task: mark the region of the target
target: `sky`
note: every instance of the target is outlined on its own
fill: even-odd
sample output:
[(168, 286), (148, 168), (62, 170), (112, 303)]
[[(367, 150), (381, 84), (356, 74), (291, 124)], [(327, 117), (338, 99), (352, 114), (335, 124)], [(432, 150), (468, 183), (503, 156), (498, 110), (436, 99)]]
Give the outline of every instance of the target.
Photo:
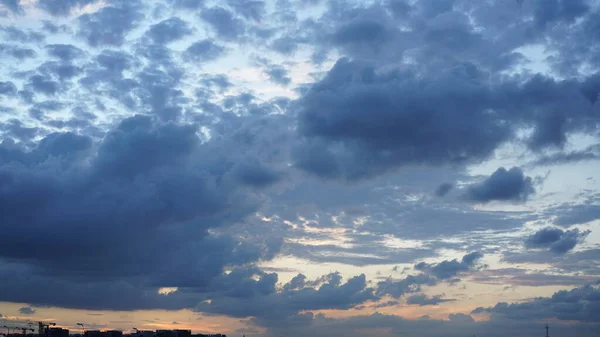
[(78, 333), (82, 322), (86, 329), (190, 329), (195, 332), (254, 337), (349, 336), (542, 336), (547, 323), (552, 336), (599, 336), (600, 327), (600, 0), (220, 0), (0, 0), (0, 326), (23, 327), (30, 322), (49, 321)]

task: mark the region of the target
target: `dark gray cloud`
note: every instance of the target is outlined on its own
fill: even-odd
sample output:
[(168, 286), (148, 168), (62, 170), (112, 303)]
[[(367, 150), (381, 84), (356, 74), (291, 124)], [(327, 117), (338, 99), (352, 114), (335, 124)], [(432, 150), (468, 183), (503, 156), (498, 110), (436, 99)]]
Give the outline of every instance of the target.
[(47, 20), (42, 20), (42, 30), (48, 33), (52, 34), (63, 33), (67, 33), (72, 31), (71, 28), (64, 24), (62, 25), (57, 25)]
[(205, 39), (194, 43), (187, 48), (184, 53), (184, 57), (187, 61), (198, 62), (206, 62), (215, 60), (221, 56), (225, 53), (225, 48), (211, 40)]
[(275, 171), (270, 168), (250, 160), (246, 160), (246, 161), (237, 166), (234, 170), (234, 173), (241, 183), (247, 185), (255, 187), (265, 187), (274, 184), (282, 178), (281, 174)]
[(393, 31), (389, 30), (384, 23), (381, 22), (374, 19), (364, 18), (356, 18), (356, 19), (339, 27), (332, 37), (334, 44), (339, 45), (359, 44), (371, 46), (377, 48), (378, 46), (387, 42), (392, 38)]
[(6, 55), (15, 58), (19, 60), (24, 60), (30, 58), (34, 58), (38, 55), (33, 49), (10, 44), (0, 43), (0, 56)]
[[(542, 17), (530, 3), (521, 8), (514, 2), (498, 4), (458, 1), (447, 6), (422, 1), (411, 4), (403, 2), (346, 5), (331, 5), (318, 21), (303, 21), (303, 32), (314, 45), (328, 45), (332, 40), (341, 52), (355, 61), (338, 63), (323, 80), (318, 82), (305, 94), (300, 106), (300, 135), (308, 138), (296, 153), (297, 166), (323, 177), (353, 180), (412, 164), (454, 164), (485, 159), (501, 144), (515, 139), (515, 130), (532, 126), (534, 131), (527, 143), (535, 152), (550, 147), (563, 148), (569, 133), (582, 130), (594, 135), (597, 123), (588, 97), (596, 98), (598, 90), (593, 73), (581, 74), (582, 81), (558, 81), (543, 76), (501, 77), (495, 72), (515, 67), (525, 59), (524, 55), (514, 52), (515, 48), (544, 40), (544, 33), (561, 42), (568, 33), (561, 24), (578, 18), (583, 20), (574, 31), (580, 31), (594, 19), (588, 10), (567, 10), (558, 5), (553, 18), (543, 28), (527, 20), (528, 15)], [(469, 135), (470, 142), (459, 136), (465, 124), (454, 126), (449, 118), (469, 115), (462, 120), (476, 120), (470, 130), (487, 131)], [(396, 68), (396, 61), (405, 57), (419, 61), (413, 65)], [(418, 74), (420, 80), (405, 87), (400, 83), (408, 82)], [(591, 49), (577, 42), (564, 49), (574, 48)], [(413, 135), (427, 137), (428, 131), (435, 135), (425, 139), (409, 138)], [(409, 88), (425, 88), (417, 93), (410, 92)], [(397, 131), (407, 127), (414, 132)], [(573, 41), (581, 41), (580, 37), (573, 36)], [(435, 89), (429, 97), (428, 88)], [(443, 133), (452, 129), (456, 134)], [(583, 58), (575, 64), (585, 64)], [(416, 132), (422, 128), (427, 132)]]
[(379, 296), (388, 295), (394, 298), (399, 298), (408, 293), (413, 293), (421, 290), (421, 286), (426, 285), (432, 286), (437, 284), (438, 280), (433, 276), (426, 274), (419, 274), (417, 275), (410, 275), (401, 280), (396, 280), (390, 279), (378, 282), (377, 293)]
[(32, 91), (36, 93), (41, 93), (50, 96), (56, 95), (59, 91), (60, 87), (59, 83), (46, 76), (38, 75), (33, 75), (28, 78), (27, 87)]
[(21, 314), (28, 315), (32, 315), (36, 313), (36, 310), (30, 307), (23, 307), (19, 309), (19, 313)]
[[(135, 59), (134, 55), (145, 58), (155, 68), (163, 67), (174, 73), (179, 71), (178, 67), (174, 64), (174, 53), (171, 49), (166, 46), (161, 44), (151, 43), (142, 43), (137, 45), (136, 46), (136, 54), (130, 55), (131, 60)], [(141, 59), (137, 59), (136, 63), (141, 61)]]
[(585, 0), (576, 0), (572, 1), (562, 0), (553, 0), (548, 2), (536, 1), (535, 0), (534, 19), (536, 25), (541, 28), (545, 28), (551, 24), (562, 23), (573, 23), (578, 18), (585, 15), (591, 8), (590, 7)]
[[(600, 262), (597, 261), (600, 256), (600, 250), (596, 248), (584, 249), (566, 254), (550, 254), (545, 250), (511, 251), (507, 251), (503, 252), (503, 260), (509, 263), (517, 264), (528, 263), (548, 264), (552, 266), (557, 273), (569, 275), (581, 275), (585, 281), (588, 277), (595, 278), (600, 270)], [(561, 279), (557, 276), (550, 275), (546, 277), (542, 275), (542, 278), (549, 278), (556, 277), (556, 281)], [(577, 281), (572, 283), (560, 283), (568, 285), (578, 284)], [(586, 283), (591, 281), (589, 278)], [(558, 282), (565, 282), (563, 280)]]
[(48, 55), (55, 57), (62, 61), (69, 62), (82, 57), (85, 56), (85, 52), (82, 50), (72, 45), (66, 44), (53, 44), (49, 45), (45, 45)]
[(472, 313), (487, 312), (492, 313), (492, 320), (502, 316), (514, 320), (533, 320), (554, 319), (566, 321), (593, 322), (599, 322), (600, 319), (596, 313), (600, 305), (600, 291), (594, 285), (590, 284), (579, 288), (575, 288), (571, 290), (562, 290), (555, 293), (550, 297), (540, 297), (521, 303), (509, 303), (501, 302), (492, 307), (475, 309)]
[(29, 110), (29, 114), (34, 118), (40, 120), (44, 117), (44, 112), (49, 111), (57, 111), (64, 108), (64, 104), (58, 101), (52, 100), (47, 100), (34, 104)]
[[(154, 44), (150, 45), (140, 44), (136, 55), (121, 51), (105, 50), (97, 55), (93, 63), (87, 67), (85, 76), (80, 79), (79, 83), (87, 90), (101, 96), (114, 99), (130, 110), (157, 115), (164, 120), (177, 120), (183, 112), (183, 105), (189, 101), (179, 86), (184, 71), (173, 61), (171, 51), (163, 46)], [(142, 67), (145, 62), (150, 62), (150, 64)], [(126, 77), (125, 71), (130, 72)]]
[(509, 170), (501, 167), (480, 183), (474, 185), (467, 188), (465, 196), (468, 200), (475, 202), (486, 203), (492, 201), (504, 201), (523, 202), (527, 200), (535, 191), (532, 178), (525, 176), (522, 170), (518, 167), (514, 167)]
[(8, 136), (8, 142), (3, 142), (0, 144), (8, 146), (10, 152), (18, 152), (13, 150), (13, 143), (11, 138), (18, 140), (22, 142), (28, 142), (39, 133), (40, 129), (36, 127), (29, 127), (17, 119), (12, 118), (7, 121), (3, 123), (0, 123), (0, 128), (3, 132), (5, 137)]
[(222, 7), (216, 7), (206, 8), (202, 10), (200, 17), (213, 28), (218, 37), (227, 40), (233, 40), (242, 37), (245, 31), (245, 25), (240, 19), (236, 18), (232, 12)]
[(11, 96), (15, 96), (17, 93), (17, 89), (16, 87), (12, 82), (8, 81), (6, 82), (0, 82), (0, 95)]
[(472, 323), (474, 322), (474, 320), (470, 315), (461, 313), (450, 313), (448, 316), (449, 320), (453, 322)]
[(525, 241), (525, 247), (532, 249), (548, 249), (552, 252), (558, 254), (564, 254), (571, 250), (589, 234), (589, 231), (580, 232), (578, 229), (564, 231), (558, 228), (553, 228), (549, 227), (540, 230), (528, 237)]
[(536, 160), (529, 165), (536, 166), (566, 165), (579, 162), (592, 161), (600, 159), (600, 146), (592, 146), (580, 151), (562, 152), (556, 153), (549, 155), (542, 156)]
[(454, 185), (451, 183), (444, 183), (440, 185), (439, 185), (437, 189), (435, 190), (434, 194), (439, 197), (442, 197), (446, 195), (453, 189)]
[(152, 39), (155, 43), (162, 44), (173, 42), (191, 34), (192, 30), (187, 22), (177, 17), (172, 17), (151, 26), (146, 33), (148, 37)]
[(286, 55), (290, 55), (294, 53), (297, 49), (298, 45), (297, 41), (293, 38), (289, 37), (281, 37), (274, 40), (271, 45), (272, 49), (282, 54)]
[(233, 85), (229, 80), (229, 79), (226, 75), (220, 74), (213, 75), (209, 74), (205, 74), (205, 76), (201, 79), (201, 83), (209, 87), (216, 87), (219, 91), (223, 91), (229, 88)]
[(62, 62), (50, 61), (42, 64), (37, 69), (39, 73), (47, 76), (49, 75), (62, 81), (71, 79), (83, 73), (83, 68), (79, 67), (67, 62)]
[(234, 9), (236, 13), (237, 13), (246, 19), (250, 19), (255, 21), (260, 22), (263, 17), (266, 13), (266, 6), (264, 1), (260, 0), (227, 0), (227, 4)]
[(443, 298), (443, 295), (437, 295), (430, 297), (424, 294), (418, 294), (407, 297), (407, 304), (412, 305), (426, 306), (433, 305), (438, 305), (442, 303), (455, 301), (455, 299), (447, 299)]
[[(213, 298), (210, 303), (206, 302), (200, 303), (195, 309), (199, 311), (220, 314), (224, 314), (235, 317), (244, 317), (255, 316), (255, 322), (265, 324), (287, 318), (296, 317), (297, 312), (309, 310), (336, 309), (342, 310), (351, 308), (367, 301), (376, 299), (373, 289), (368, 287), (365, 276), (361, 275), (348, 279), (345, 284), (341, 282), (341, 277), (337, 274), (332, 274), (309, 285), (300, 277), (294, 279), (279, 292), (275, 291), (275, 284), (277, 280), (276, 274), (266, 274), (257, 281), (250, 281), (242, 279), (245, 284), (252, 284), (254, 289), (248, 289), (249, 293), (233, 293), (221, 298)], [(258, 296), (261, 292), (263, 296)]]
[(264, 71), (269, 77), (269, 79), (275, 83), (285, 86), (289, 85), (291, 83), (291, 79), (288, 75), (288, 74), (287, 70), (283, 67), (279, 65), (274, 65), (269, 67)]
[[(510, 128), (497, 122), (493, 116), (483, 112), (492, 94), (489, 88), (481, 84), (477, 78), (482, 74), (477, 71), (470, 77), (463, 77), (450, 73), (444, 73), (425, 81), (409, 71), (390, 71), (386, 73), (377, 72), (374, 66), (342, 59), (337, 62), (324, 79), (313, 86), (300, 101), (299, 132), (308, 140), (295, 152), (296, 166), (313, 173), (325, 177), (353, 180), (375, 175), (399, 166), (411, 164), (430, 164), (461, 163), (484, 159), (501, 143), (510, 137)], [(471, 126), (464, 123), (451, 125), (457, 120), (452, 116), (459, 112)]]
[(125, 3), (119, 6), (111, 6), (105, 7), (96, 12), (82, 15), (78, 18), (79, 24), (79, 28), (77, 35), (83, 38), (91, 47), (114, 46), (119, 46), (123, 44), (129, 31), (132, 30), (143, 17), (139, 10), (134, 3)]
[(138, 80), (141, 86), (136, 94), (142, 100), (144, 109), (153, 114), (157, 115), (164, 120), (175, 120), (181, 115), (182, 111), (181, 104), (186, 102), (187, 100), (182, 91), (178, 87), (181, 75), (178, 71), (172, 72), (154, 68), (147, 68), (138, 74)]
[(22, 14), (24, 13), (22, 5), (20, 4), (20, 0), (1, 0), (0, 3), (1, 4), (15, 14)]
[(186, 9), (199, 9), (203, 7), (204, 5), (204, 0), (168, 0), (168, 3), (173, 5), (177, 8)]
[[(532, 272), (527, 269), (521, 268), (502, 268), (500, 269), (489, 269), (478, 271), (472, 275), (471, 280), (478, 283), (498, 285), (507, 285), (515, 287), (522, 286), (531, 286), (535, 287), (550, 286), (582, 286), (590, 283), (596, 280), (596, 277), (583, 275), (569, 275), (554, 273)], [(535, 259), (530, 255), (528, 259), (524, 254), (515, 254), (505, 259), (509, 262), (516, 263), (530, 262), (539, 263), (550, 263), (557, 269), (575, 259), (571, 258), (564, 259), (559, 255), (553, 254), (549, 260), (546, 256), (549, 254), (545, 253), (538, 255), (541, 259)], [(575, 265), (587, 263), (589, 268), (592, 264), (590, 260), (583, 259)], [(582, 269), (578, 271), (588, 274), (593, 275), (593, 271)], [(574, 271), (578, 266), (570, 271)], [(580, 253), (578, 257), (582, 257)]]
[(9, 41), (21, 43), (37, 43), (42, 42), (45, 38), (45, 36), (37, 31), (20, 29), (14, 26), (0, 26), (0, 31), (4, 36), (4, 41)]
[[(123, 119), (99, 144), (88, 137), (69, 133), (51, 134), (42, 139), (31, 152), (3, 147), (0, 153), (0, 176), (4, 183), (0, 198), (3, 209), (13, 209), (2, 214), (3, 234), (15, 244), (0, 247), (0, 256), (12, 262), (0, 261), (0, 269), (3, 279), (9, 275), (20, 275), (1, 285), (2, 300), (74, 308), (93, 308), (131, 310), (139, 308), (191, 308), (203, 299), (214, 278), (222, 273), (226, 265), (244, 265), (262, 259), (271, 259), (281, 244), (276, 241), (247, 243), (230, 236), (208, 235), (207, 229), (238, 222), (257, 208), (256, 202), (235, 186), (215, 177), (225, 175), (230, 169), (213, 156), (209, 162), (197, 162), (203, 151), (213, 152), (200, 143), (194, 126), (159, 122), (147, 115)], [(51, 255), (44, 249), (21, 249), (32, 245), (33, 233), (47, 235), (49, 230), (58, 237)], [(156, 289), (162, 286), (182, 287), (182, 292), (169, 297), (156, 295)], [(144, 247), (151, 242), (164, 248), (151, 255)], [(130, 161), (132, 157), (147, 151), (154, 153), (143, 160)], [(34, 219), (27, 216), (32, 212), (39, 214)], [(178, 245), (168, 245), (171, 240), (179, 241)], [(95, 261), (92, 269), (87, 268), (90, 261)], [(28, 217), (26, 227), (20, 224)], [(231, 203), (236, 209), (228, 209)]]
[(598, 204), (598, 197), (596, 196), (578, 204), (573, 203), (563, 204), (548, 211), (548, 215), (556, 217), (553, 222), (555, 225), (567, 227), (578, 224), (584, 224), (595, 220), (600, 219), (600, 207)]
[(450, 260), (445, 260), (439, 263), (435, 263), (431, 264), (422, 262), (415, 265), (415, 269), (426, 272), (440, 279), (445, 280), (453, 278), (476, 267), (476, 262), (482, 258), (483, 254), (479, 252), (474, 252), (463, 256), (460, 262), (456, 259)]

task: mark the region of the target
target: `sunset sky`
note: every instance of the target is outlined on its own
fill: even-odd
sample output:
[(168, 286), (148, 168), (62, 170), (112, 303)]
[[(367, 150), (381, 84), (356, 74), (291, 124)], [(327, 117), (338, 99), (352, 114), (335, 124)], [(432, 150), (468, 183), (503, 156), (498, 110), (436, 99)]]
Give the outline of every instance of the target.
[(383, 0), (377, 1), (275, 0), (0, 0), (0, 326), (25, 327), (30, 322), (49, 321), (78, 333), (82, 322), (89, 329), (190, 329), (198, 333), (224, 333), (231, 336), (301, 337), (360, 336), (390, 337), (543, 336), (548, 323), (552, 336), (600, 336), (600, 0)]

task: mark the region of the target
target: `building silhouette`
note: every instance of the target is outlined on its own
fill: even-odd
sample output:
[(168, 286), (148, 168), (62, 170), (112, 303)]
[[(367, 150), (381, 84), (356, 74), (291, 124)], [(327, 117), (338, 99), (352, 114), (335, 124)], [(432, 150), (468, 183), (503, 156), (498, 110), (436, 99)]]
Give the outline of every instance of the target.
[(47, 337), (69, 337), (69, 330), (67, 329), (53, 327), (47, 329)]

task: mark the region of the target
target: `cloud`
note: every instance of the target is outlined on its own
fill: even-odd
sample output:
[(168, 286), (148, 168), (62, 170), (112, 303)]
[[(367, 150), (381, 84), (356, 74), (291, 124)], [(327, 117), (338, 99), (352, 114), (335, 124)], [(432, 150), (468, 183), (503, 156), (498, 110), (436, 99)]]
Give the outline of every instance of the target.
[(600, 159), (600, 155), (598, 150), (600, 150), (600, 146), (591, 146), (581, 151), (562, 152), (556, 153), (549, 155), (542, 156), (536, 160), (531, 163), (532, 166), (537, 166), (564, 165), (574, 163), (587, 161), (591, 161)]
[(529, 196), (535, 193), (533, 181), (530, 177), (526, 177), (520, 168), (514, 167), (509, 170), (501, 167), (480, 183), (472, 186), (468, 187), (465, 196), (469, 200), (474, 202), (485, 203), (492, 201), (504, 201), (523, 202), (527, 200)]
[[(498, 337), (509, 335), (520, 336), (526, 336), (544, 333), (544, 324), (533, 324), (529, 321), (499, 320), (475, 322), (470, 315), (463, 313), (449, 313), (448, 318), (444, 320), (427, 317), (415, 320), (396, 315), (390, 315), (378, 313), (373, 314), (338, 318), (328, 317), (322, 314), (314, 314), (305, 316), (301, 324), (283, 324), (268, 327), (268, 334), (272, 336), (280, 335), (286, 331), (289, 336), (298, 337), (308, 334), (312, 336), (324, 337), (332, 334), (356, 337), (362, 336), (365, 330), (374, 331), (381, 329), (389, 330), (389, 335), (400, 335), (410, 337), (424, 336), (429, 337), (440, 336), (440, 331), (444, 331), (444, 335), (453, 336), (464, 336), (466, 331), (470, 334)], [(557, 323), (552, 324), (552, 331), (557, 334), (567, 335), (574, 327), (568, 323)], [(599, 324), (578, 325), (579, 333), (584, 336), (593, 336)]]
[(450, 192), (454, 186), (452, 183), (444, 183), (440, 185), (439, 185), (437, 189), (435, 190), (434, 194), (439, 197), (443, 197), (444, 196)]
[(492, 314), (492, 320), (502, 317), (504, 317), (514, 320), (540, 320), (555, 319), (565, 321), (594, 322), (599, 322), (599, 317), (595, 314), (600, 304), (600, 291), (594, 285), (590, 284), (579, 288), (575, 288), (571, 290), (562, 290), (555, 293), (550, 297), (540, 297), (521, 303), (511, 303), (501, 302), (492, 307), (475, 309), (472, 313), (488, 312)]
[(267, 74), (268, 75), (270, 80), (281, 85), (286, 86), (290, 84), (291, 83), (291, 79), (288, 75), (288, 74), (287, 70), (283, 67), (279, 65), (274, 65), (269, 67), (265, 70), (265, 74)]
[[(567, 11), (583, 23), (568, 31), (566, 26), (551, 32), (534, 26), (523, 18), (536, 12), (531, 6), (519, 7), (516, 3), (488, 4), (434, 5), (423, 1), (412, 4), (398, 2), (331, 6), (317, 21), (303, 21), (303, 34), (294, 34), (318, 46), (330, 46), (332, 40), (326, 37), (337, 37), (337, 51), (353, 60), (341, 59), (322, 80), (316, 82), (300, 101), (299, 134), (304, 140), (295, 156), (297, 167), (324, 178), (356, 181), (413, 164), (440, 165), (478, 162), (487, 159), (493, 151), (506, 142), (519, 141), (516, 131), (526, 129), (535, 130), (526, 142), (533, 151), (564, 147), (567, 135), (579, 130), (593, 135), (596, 123), (589, 98), (599, 91), (593, 82), (594, 74), (582, 74), (582, 81), (561, 81), (543, 75), (497, 78), (499, 82), (489, 81), (500, 71), (514, 68), (526, 57), (514, 51), (518, 47), (544, 41), (545, 33), (560, 41), (567, 35), (578, 41), (594, 29), (583, 30), (593, 19), (588, 11)], [(403, 57), (419, 61), (418, 65), (404, 64), (401, 69), (396, 62)], [(470, 120), (474, 125), (452, 125), (455, 120)], [(591, 48), (577, 44), (587, 55)], [(307, 160), (312, 155), (329, 160)], [(584, 58), (577, 57), (576, 65), (585, 63)], [(357, 34), (342, 34), (356, 28)], [(514, 23), (512, 30), (502, 29)], [(438, 55), (453, 55), (444, 59)], [(564, 49), (576, 48), (574, 44)]]
[(0, 26), (0, 31), (4, 36), (5, 41), (9, 41), (21, 43), (39, 43), (46, 39), (44, 35), (36, 31), (32, 30), (23, 30), (18, 28), (14, 26)]
[(406, 278), (398, 281), (389, 279), (389, 280), (382, 281), (378, 282), (377, 294), (381, 296), (384, 295), (389, 295), (395, 298), (399, 298), (408, 293), (420, 291), (422, 285), (428, 285), (432, 286), (437, 284), (437, 280), (433, 277), (429, 275), (425, 274), (419, 274), (414, 276), (412, 275), (407, 276)]
[(272, 49), (282, 54), (286, 55), (290, 55), (294, 53), (297, 49), (298, 45), (297, 41), (293, 38), (289, 37), (281, 37), (274, 40), (273, 41), (271, 45)]
[(126, 35), (134, 28), (143, 17), (135, 5), (125, 2), (119, 6), (110, 6), (104, 7), (96, 12), (82, 15), (78, 18), (79, 28), (77, 35), (84, 39), (91, 47), (114, 46), (121, 46), (125, 41)]
[[(496, 123), (491, 115), (484, 114), (483, 110), (491, 94), (490, 89), (480, 84), (476, 77), (482, 75), (476, 71), (472, 78), (462, 78), (450, 73), (442, 73), (430, 79), (420, 79), (410, 71), (399, 71), (380, 72), (372, 65), (340, 59), (323, 80), (315, 84), (300, 101), (299, 133), (308, 139), (301, 152), (296, 152), (296, 163), (300, 168), (324, 177), (338, 177), (348, 180), (354, 180), (378, 174), (402, 165), (458, 163), (487, 158), (496, 146), (505, 141), (510, 135), (509, 129)], [(461, 124), (453, 125), (457, 119), (451, 117), (456, 113), (463, 114), (472, 125)], [(306, 162), (307, 155), (317, 158), (327, 158), (328, 163)]]
[[(0, 128), (4, 133), (6, 135), (15, 139), (26, 142), (29, 141), (39, 133), (39, 128), (35, 127), (29, 127), (25, 126), (22, 122), (18, 120), (13, 118), (4, 123), (0, 123)], [(13, 152), (12, 145), (12, 139), (5, 144), (4, 141), (2, 144), (10, 148), (9, 152)]]
[(15, 96), (17, 93), (17, 89), (15, 85), (12, 82), (8, 81), (6, 82), (0, 82), (0, 95), (9, 96)]
[(237, 13), (246, 19), (251, 19), (260, 22), (266, 12), (265, 2), (260, 0), (227, 0), (227, 4), (234, 9), (236, 13)]
[(584, 224), (595, 220), (600, 219), (600, 207), (597, 203), (596, 199), (592, 198), (579, 204), (567, 203), (553, 209), (548, 214), (556, 216), (554, 223), (556, 225), (566, 227), (578, 224)]
[(532, 249), (548, 249), (552, 252), (558, 254), (564, 254), (570, 251), (590, 233), (590, 231), (581, 232), (577, 229), (565, 231), (558, 228), (547, 227), (540, 230), (528, 237), (525, 241), (525, 247)]
[(466, 314), (460, 313), (454, 314), (452, 313), (448, 315), (450, 321), (455, 322), (472, 323), (475, 321), (474, 320), (471, 316)]
[(5, 56), (10, 56), (16, 59), (20, 60), (24, 60), (30, 58), (35, 58), (38, 54), (33, 49), (10, 44), (0, 43), (0, 56), (7, 55)]
[(20, 4), (20, 0), (1, 0), (0, 3), (1, 4), (15, 14), (22, 14), (24, 13), (22, 5)]
[(568, 1), (564, 0), (556, 0), (546, 4), (544, 4), (538, 1), (535, 4), (534, 14), (535, 13), (534, 19), (536, 26), (545, 28), (550, 25), (559, 22), (571, 23), (579, 17), (583, 16), (590, 10), (590, 6), (583, 0)]
[[(43, 137), (31, 151), (8, 148), (4, 142), (0, 152), (0, 179), (4, 182), (0, 197), (1, 206), (12, 211), (3, 213), (4, 235), (13, 243), (0, 247), (0, 256), (11, 261), (0, 260), (0, 273), (5, 276), (13, 275), (10, 282), (2, 283), (1, 300), (73, 308), (129, 310), (158, 308), (171, 309), (191, 308), (205, 298), (214, 278), (222, 274), (225, 266), (246, 265), (262, 259), (271, 259), (280, 248), (281, 242), (260, 240), (250, 243), (233, 236), (208, 234), (208, 229), (235, 223), (256, 210), (257, 204), (239, 185), (227, 183), (221, 179), (231, 170), (212, 155), (210, 161), (198, 161), (216, 143), (202, 144), (193, 125), (159, 121), (149, 116), (136, 116), (124, 119), (100, 141), (72, 133), (55, 133)], [(34, 236), (47, 235), (49, 230), (58, 236), (51, 254), (45, 249), (30, 249)], [(181, 291), (165, 296), (158, 294), (159, 287), (181, 287)], [(131, 161), (133, 157), (150, 150), (154, 155), (139, 157), (147, 159)], [(164, 247), (154, 254), (147, 250), (147, 245)], [(89, 261), (94, 261), (94, 269), (88, 269)], [(168, 245), (174, 239), (179, 245)], [(26, 214), (39, 214), (33, 219)], [(26, 217), (27, 226), (21, 226)]]
[[(561, 205), (566, 189), (542, 196), (526, 208), (475, 205), (495, 201), (522, 202), (532, 199), (536, 179), (525, 174), (530, 165), (551, 165), (595, 159), (597, 141), (600, 76), (589, 71), (600, 66), (598, 15), (589, 1), (472, 1), (458, 0), (322, 1), (316, 0), (288, 1), (227, 0), (219, 3), (202, 1), (49, 0), (21, 2), (3, 0), (3, 14), (13, 23), (0, 27), (2, 62), (0, 89), (0, 204), (4, 238), (0, 253), (1, 300), (37, 306), (106, 310), (188, 310), (245, 318), (241, 324), (268, 336), (317, 336), (374, 334), (435, 336), (472, 334), (533, 335), (526, 322), (499, 316), (484, 323), (450, 306), (422, 308), (430, 317), (415, 321), (396, 316), (367, 314), (404, 302), (431, 306), (448, 300), (427, 288), (454, 285), (461, 277), (501, 289), (508, 285), (580, 287), (600, 273), (597, 249), (580, 244), (598, 217), (598, 201), (588, 189)], [(313, 264), (336, 266), (343, 272), (316, 278), (298, 275), (289, 282), (280, 281), (306, 267), (282, 268), (276, 256), (310, 262), (306, 275), (314, 275)], [(520, 268), (483, 268), (482, 253), (436, 262), (431, 258), (467, 249), (503, 258), (502, 263), (520, 264)], [(489, 167), (494, 158), (521, 168), (521, 173), (506, 168), (456, 192), (479, 177), (470, 176), (473, 166)], [(561, 226), (554, 235), (540, 231), (529, 237), (516, 237), (526, 223)], [(352, 310), (341, 314), (365, 316), (332, 319), (320, 312)], [(266, 84), (245, 75), (248, 65), (268, 80)], [(352, 275), (358, 267), (378, 273), (375, 279)], [(554, 187), (556, 175), (588, 167), (563, 167), (548, 178)], [(573, 335), (572, 327), (557, 324), (556, 334)], [(548, 265), (544, 272), (527, 269), (527, 262)], [(38, 245), (40, 237), (52, 238), (52, 249)], [(159, 293), (161, 286), (179, 289), (169, 294)], [(587, 177), (573, 173), (578, 184)], [(579, 333), (598, 324), (577, 327)]]
[(275, 183), (281, 179), (281, 174), (259, 163), (247, 161), (238, 166), (234, 169), (234, 173), (241, 183), (247, 185), (257, 187), (265, 187), (271, 185)]
[[(513, 287), (522, 286), (533, 286), (537, 287), (550, 286), (581, 286), (597, 279), (593, 276), (587, 276), (587, 270), (579, 275), (568, 275), (550, 272), (532, 272), (524, 268), (502, 268), (500, 269), (488, 269), (480, 271), (472, 276), (471, 280), (478, 283), (498, 285), (502, 285), (506, 284)], [(560, 256), (553, 254), (547, 259), (548, 253), (544, 252), (541, 255), (546, 258), (534, 259), (533, 255), (529, 255), (529, 260), (524, 253), (505, 256), (505, 261), (512, 263), (532, 262), (535, 263), (547, 263), (559, 269), (564, 265), (571, 263), (572, 257), (568, 262), (563, 259), (564, 256)], [(585, 264), (590, 262), (581, 258), (580, 262), (575, 264)], [(571, 270), (579, 269), (573, 264)]]
[(446, 280), (452, 278), (470, 270), (476, 266), (476, 262), (483, 258), (483, 254), (479, 252), (474, 252), (463, 256), (460, 262), (456, 259), (450, 260), (445, 260), (439, 263), (435, 263), (431, 264), (423, 262), (418, 263), (414, 266), (416, 270), (427, 272), (439, 279)]
[(376, 20), (367, 18), (365, 19), (357, 19), (349, 23), (343, 25), (333, 34), (332, 39), (336, 45), (340, 45), (355, 44), (354, 43), (371, 45), (376, 47), (390, 40), (392, 31), (389, 31), (385, 24)]
[(449, 302), (456, 301), (455, 299), (446, 299), (442, 298), (442, 295), (436, 295), (432, 297), (428, 297), (427, 295), (423, 294), (418, 294), (410, 296), (407, 299), (407, 304), (412, 305), (426, 306), (431, 305), (438, 305), (445, 302)]
[(50, 34), (65, 33), (71, 33), (72, 29), (68, 26), (66, 24), (58, 25), (54, 24), (51, 22), (47, 20), (42, 20), (42, 31), (43, 31)]
[(36, 310), (30, 307), (23, 307), (19, 309), (19, 313), (21, 314), (28, 315), (32, 315), (36, 313)]
[(53, 44), (49, 45), (45, 45), (48, 55), (55, 57), (64, 62), (69, 62), (82, 57), (85, 56), (85, 52), (79, 48), (72, 45), (66, 44)]
[(206, 62), (215, 60), (225, 54), (225, 48), (211, 40), (205, 39), (196, 42), (191, 45), (186, 49), (184, 53), (184, 57), (187, 61), (192, 62)]
[(66, 62), (58, 62), (50, 61), (44, 63), (37, 68), (38, 72), (43, 75), (49, 75), (62, 81), (68, 80), (73, 78), (83, 73), (83, 68), (70, 64)]
[(148, 37), (152, 39), (155, 43), (162, 44), (170, 43), (180, 39), (192, 33), (192, 29), (190, 28), (188, 23), (177, 17), (172, 17), (151, 26), (146, 33)]
[(201, 80), (202, 83), (209, 87), (211, 87), (216, 86), (219, 91), (224, 91), (229, 88), (233, 85), (229, 80), (229, 79), (226, 75), (220, 74), (211, 75), (209, 74), (205, 74)]
[(38, 7), (46, 11), (50, 14), (54, 16), (65, 16), (70, 14), (72, 9), (90, 4), (96, 0), (40, 0), (36, 3)]
[(211, 26), (217, 35), (219, 37), (225, 40), (231, 40), (240, 38), (245, 33), (245, 26), (243, 22), (235, 17), (231, 11), (219, 6), (203, 9), (200, 15), (201, 19), (203, 20)]
[(36, 93), (46, 94), (44, 95), (51, 96), (56, 95), (59, 91), (60, 87), (59, 83), (46, 76), (40, 75), (31, 75), (28, 79), (27, 87), (32, 91)]
[(226, 297), (214, 297), (210, 302), (202, 302), (196, 307), (197, 311), (219, 314), (224, 314), (235, 317), (255, 317), (255, 322), (262, 324), (287, 318), (297, 317), (298, 312), (310, 310), (337, 309), (345, 310), (368, 301), (376, 299), (372, 288), (367, 287), (366, 276), (362, 275), (348, 279), (345, 283), (341, 283), (341, 277), (336, 274), (331, 274), (321, 280), (308, 285), (302, 281), (298, 281), (298, 277), (286, 284), (280, 292), (276, 291), (275, 286), (277, 279), (276, 274), (265, 274), (257, 282), (238, 278), (236, 282), (242, 282), (252, 287), (240, 289), (240, 292), (231, 293)]
[(194, 9), (194, 10), (202, 8), (204, 5), (204, 1), (202, 0), (168, 0), (168, 3), (173, 4), (176, 8), (187, 9)]

